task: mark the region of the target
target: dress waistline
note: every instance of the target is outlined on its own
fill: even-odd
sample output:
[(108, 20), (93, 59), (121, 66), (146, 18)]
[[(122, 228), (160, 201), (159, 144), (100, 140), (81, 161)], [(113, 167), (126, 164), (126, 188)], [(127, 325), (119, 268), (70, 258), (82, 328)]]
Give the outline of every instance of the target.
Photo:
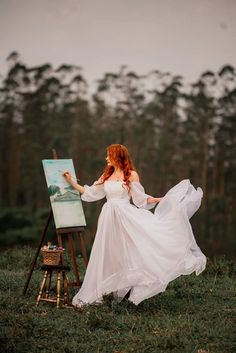
[(130, 200), (129, 199), (125, 199), (112, 197), (111, 198), (107, 198), (107, 202), (110, 203), (116, 203), (125, 204), (129, 204), (130, 202)]

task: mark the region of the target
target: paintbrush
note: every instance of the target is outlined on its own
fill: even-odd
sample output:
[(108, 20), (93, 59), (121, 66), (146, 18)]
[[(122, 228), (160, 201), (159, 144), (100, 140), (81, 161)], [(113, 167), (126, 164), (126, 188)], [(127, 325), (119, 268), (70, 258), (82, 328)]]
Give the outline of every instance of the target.
[[(59, 170), (57, 171), (63, 173), (64, 176), (66, 174), (64, 173), (69, 173), (61, 170)], [(81, 180), (77, 178), (72, 176), (71, 174), (71, 178), (76, 179), (74, 180), (79, 181)]]

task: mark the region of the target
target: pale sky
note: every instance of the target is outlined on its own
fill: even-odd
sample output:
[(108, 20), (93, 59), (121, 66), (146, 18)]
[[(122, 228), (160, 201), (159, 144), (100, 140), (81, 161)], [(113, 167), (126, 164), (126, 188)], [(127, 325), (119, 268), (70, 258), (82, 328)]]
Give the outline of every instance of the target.
[(19, 52), (24, 63), (29, 66), (35, 66), (50, 62), (55, 68), (62, 63), (74, 64), (83, 67), (84, 76), (90, 83), (99, 78), (106, 72), (116, 72), (123, 63), (139, 74), (144, 74), (155, 69), (165, 72), (183, 75), (188, 83), (197, 79), (202, 72), (208, 69), (217, 71), (225, 64), (236, 66), (236, 0), (0, 0), (0, 73), (4, 74), (7, 70), (6, 57), (14, 50)]

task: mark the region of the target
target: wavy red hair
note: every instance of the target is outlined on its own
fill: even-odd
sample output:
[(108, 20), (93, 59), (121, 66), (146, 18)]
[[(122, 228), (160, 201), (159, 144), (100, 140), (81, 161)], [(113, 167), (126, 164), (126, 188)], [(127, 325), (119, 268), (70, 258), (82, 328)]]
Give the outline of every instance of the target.
[(113, 144), (109, 146), (108, 146), (106, 150), (109, 157), (112, 162), (116, 166), (111, 166), (107, 165), (103, 171), (101, 183), (104, 183), (113, 173), (116, 167), (118, 168), (122, 170), (124, 174), (124, 184), (127, 185), (129, 191), (130, 189), (130, 180), (131, 172), (136, 169), (135, 168), (129, 155), (128, 149), (123, 145), (121, 144)]

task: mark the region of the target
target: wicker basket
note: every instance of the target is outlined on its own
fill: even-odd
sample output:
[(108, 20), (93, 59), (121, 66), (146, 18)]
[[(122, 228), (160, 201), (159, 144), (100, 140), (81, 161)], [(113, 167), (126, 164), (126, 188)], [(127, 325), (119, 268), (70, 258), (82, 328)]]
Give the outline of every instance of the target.
[(49, 250), (41, 249), (41, 251), (43, 258), (43, 264), (48, 265), (58, 265), (60, 263), (60, 259), (62, 252), (61, 250)]

